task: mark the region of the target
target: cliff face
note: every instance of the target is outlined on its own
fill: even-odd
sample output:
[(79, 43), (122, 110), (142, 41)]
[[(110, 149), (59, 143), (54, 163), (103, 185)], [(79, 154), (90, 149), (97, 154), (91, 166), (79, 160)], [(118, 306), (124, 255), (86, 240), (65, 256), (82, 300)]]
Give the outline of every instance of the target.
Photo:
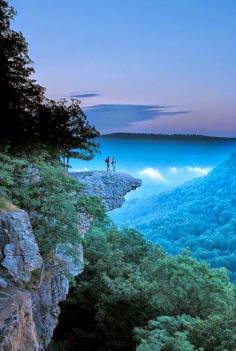
[(15, 212), (4, 212), (0, 214), (0, 289), (0, 328), (1, 332), (0, 339), (0, 349), (6, 351), (10, 350), (14, 351), (21, 350), (25, 351), (30, 350), (38, 351), (40, 347), (33, 315), (33, 306), (30, 292), (24, 287), (32, 280), (32, 272), (41, 268), (43, 261), (41, 255), (40, 257), (38, 246), (33, 235), (29, 219), (27, 214), (23, 210)]
[(121, 207), (125, 200), (125, 195), (129, 192), (141, 186), (141, 180), (124, 173), (118, 173), (102, 171), (96, 171), (92, 172), (73, 172), (69, 174), (80, 182), (80, 183), (84, 185), (84, 189), (83, 189), (81, 194), (91, 196), (96, 196), (100, 198), (107, 211), (113, 210), (113, 209)]
[[(12, 212), (0, 212), (0, 351), (41, 351), (46, 349), (57, 323), (60, 310), (58, 306), (59, 302), (64, 300), (69, 290), (69, 282), (65, 274), (65, 268), (74, 276), (78, 275), (83, 269), (83, 248), (79, 244), (77, 251), (80, 262), (75, 264), (69, 254), (69, 248), (62, 245), (56, 248), (55, 257), (44, 263), (35, 239), (27, 213), (22, 210)], [(102, 172), (85, 172), (81, 173), (75, 173), (71, 175), (84, 184), (84, 189), (80, 195), (99, 196), (107, 210), (111, 210), (122, 205), (125, 194), (141, 185), (141, 181), (124, 174), (117, 174)], [(81, 208), (78, 229), (83, 236), (90, 228), (93, 219)]]

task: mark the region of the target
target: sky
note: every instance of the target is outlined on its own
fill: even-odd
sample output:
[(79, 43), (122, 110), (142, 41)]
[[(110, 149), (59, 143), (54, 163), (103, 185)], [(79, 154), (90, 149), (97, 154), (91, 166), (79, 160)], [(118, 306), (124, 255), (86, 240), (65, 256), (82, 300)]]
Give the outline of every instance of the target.
[(68, 0), (10, 0), (10, 4), (17, 8), (18, 14), (13, 24), (14, 28), (23, 32), (29, 44), (29, 52), (36, 70), (36, 78), (40, 84), (46, 87), (48, 96), (57, 99), (65, 97), (78, 97), (89, 119), (102, 133), (117, 132), (170, 133), (188, 133), (223, 136), (236, 136), (236, 100), (235, 96), (236, 76), (236, 0)]

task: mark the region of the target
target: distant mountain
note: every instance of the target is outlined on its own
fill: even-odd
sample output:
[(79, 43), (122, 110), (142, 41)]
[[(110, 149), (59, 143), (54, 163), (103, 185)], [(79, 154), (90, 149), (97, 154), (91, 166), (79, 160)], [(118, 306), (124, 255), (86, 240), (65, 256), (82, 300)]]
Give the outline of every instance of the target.
[(107, 134), (101, 135), (101, 138), (108, 139), (137, 139), (144, 140), (148, 139), (148, 140), (152, 139), (161, 140), (168, 140), (172, 139), (176, 140), (189, 141), (189, 140), (194, 141), (194, 140), (198, 141), (202, 140), (209, 141), (227, 141), (231, 140), (235, 142), (236, 138), (221, 137), (213, 136), (209, 136), (193, 134), (156, 134), (134, 133), (110, 133), (112, 134)]
[(210, 173), (206, 176), (184, 184), (173, 191), (149, 198), (145, 202), (135, 201), (129, 205), (129, 219), (130, 226), (134, 226), (144, 234), (146, 238), (163, 246), (170, 252), (176, 254), (188, 247), (191, 251), (193, 256), (201, 260), (206, 260), (214, 267), (225, 267), (232, 272), (232, 280), (236, 281), (236, 153), (229, 160), (217, 167)]

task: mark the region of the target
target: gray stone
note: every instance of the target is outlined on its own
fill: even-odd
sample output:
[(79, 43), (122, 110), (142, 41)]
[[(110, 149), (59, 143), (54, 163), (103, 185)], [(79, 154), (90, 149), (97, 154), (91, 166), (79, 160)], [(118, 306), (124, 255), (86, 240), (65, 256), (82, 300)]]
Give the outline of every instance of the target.
[(84, 257), (83, 256), (83, 248), (81, 244), (76, 247), (73, 247), (71, 243), (70, 245), (69, 243), (67, 244), (61, 244), (57, 246), (56, 252), (56, 256), (63, 264), (65, 268), (68, 272), (70, 274), (74, 277), (78, 276), (83, 270)]
[(22, 280), (27, 282), (30, 278), (30, 273), (36, 269), (40, 268), (42, 264), (42, 260), (37, 243), (33, 234), (30, 222), (27, 213), (22, 210), (12, 212), (4, 212), (0, 213), (0, 247), (3, 257), (0, 263), (11, 275), (16, 281)]
[(61, 266), (53, 263), (50, 265), (46, 266), (42, 281), (38, 287), (31, 293), (33, 305), (33, 316), (37, 332), (38, 338), (40, 342), (40, 350), (44, 350), (52, 338), (53, 332), (58, 322), (58, 318), (60, 311), (60, 309), (58, 305), (61, 301), (65, 300), (69, 290), (69, 283), (68, 279), (64, 276), (64, 268)]
[(83, 210), (79, 210), (79, 218), (78, 229), (82, 237), (88, 232), (93, 222), (93, 217), (88, 213)]
[[(67, 243), (68, 244), (61, 244), (57, 245), (56, 251), (55, 255), (63, 264), (68, 272), (70, 274), (74, 277), (78, 276), (83, 270), (84, 262), (83, 252), (83, 248), (82, 244), (77, 245), (77, 247), (73, 247), (71, 244)], [(93, 221), (93, 217), (85, 211), (80, 210), (79, 213), (80, 219), (79, 217), (78, 229), (82, 239), (89, 230), (91, 226)]]
[(3, 289), (7, 288), (7, 284), (8, 285), (5, 279), (4, 279), (0, 277), (0, 289)]
[(84, 187), (80, 194), (90, 196), (96, 196), (100, 198), (106, 210), (109, 211), (121, 207), (125, 200), (125, 195), (129, 192), (141, 186), (142, 181), (127, 174), (123, 173), (110, 172), (102, 171), (94, 171), (92, 172), (71, 172), (70, 175), (80, 182)]

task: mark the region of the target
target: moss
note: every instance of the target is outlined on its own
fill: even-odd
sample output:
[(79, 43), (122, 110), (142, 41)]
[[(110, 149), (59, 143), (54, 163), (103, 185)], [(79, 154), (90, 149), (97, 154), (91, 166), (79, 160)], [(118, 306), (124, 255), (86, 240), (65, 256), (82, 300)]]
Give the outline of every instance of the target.
[(1, 197), (0, 198), (0, 212), (6, 211), (15, 212), (13, 211), (18, 211), (19, 209), (19, 208), (6, 199)]

